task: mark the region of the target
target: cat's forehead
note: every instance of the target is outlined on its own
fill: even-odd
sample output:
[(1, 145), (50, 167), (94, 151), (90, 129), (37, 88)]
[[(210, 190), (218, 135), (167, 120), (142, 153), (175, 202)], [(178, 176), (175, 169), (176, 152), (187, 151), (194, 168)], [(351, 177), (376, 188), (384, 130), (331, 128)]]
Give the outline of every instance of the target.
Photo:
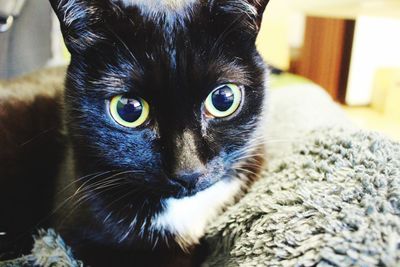
[(141, 13), (146, 15), (150, 17), (156, 17), (164, 14), (172, 17), (181, 16), (185, 16), (186, 12), (192, 8), (195, 3), (201, 0), (113, 0), (116, 2), (120, 2), (123, 6), (128, 7), (135, 7), (139, 9)]

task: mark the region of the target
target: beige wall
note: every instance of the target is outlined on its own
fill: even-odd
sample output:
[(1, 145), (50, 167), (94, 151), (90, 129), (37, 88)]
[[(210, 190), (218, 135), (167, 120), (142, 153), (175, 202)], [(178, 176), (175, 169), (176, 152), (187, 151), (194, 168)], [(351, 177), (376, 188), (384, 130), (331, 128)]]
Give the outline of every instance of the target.
[(357, 17), (364, 16), (395, 18), (400, 18), (400, 0), (271, 0), (264, 15), (263, 24), (259, 36), (257, 44), (260, 51), (267, 62), (283, 69), (287, 69), (289, 65), (291, 48), (301, 48), (304, 29), (305, 14), (316, 16), (321, 16), (356, 19)]
[(293, 9), (292, 0), (271, 0), (265, 12), (261, 29), (257, 42), (258, 48), (263, 57), (268, 63), (285, 70), (289, 69), (290, 59), (290, 48), (293, 47), (301, 46), (304, 29), (304, 16), (299, 12), (297, 12)]

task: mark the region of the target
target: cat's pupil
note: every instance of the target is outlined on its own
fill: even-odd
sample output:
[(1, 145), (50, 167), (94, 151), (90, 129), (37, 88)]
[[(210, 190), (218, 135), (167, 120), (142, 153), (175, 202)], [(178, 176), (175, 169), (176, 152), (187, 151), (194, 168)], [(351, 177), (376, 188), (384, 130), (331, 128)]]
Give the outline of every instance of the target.
[(212, 102), (215, 108), (220, 111), (226, 111), (233, 105), (234, 99), (234, 94), (232, 90), (229, 86), (224, 86), (214, 91), (212, 95)]
[(140, 117), (142, 113), (143, 107), (141, 101), (138, 100), (133, 98), (128, 98), (122, 97), (118, 102), (117, 106), (117, 110), (118, 114), (124, 121), (129, 122), (133, 122), (137, 121)]

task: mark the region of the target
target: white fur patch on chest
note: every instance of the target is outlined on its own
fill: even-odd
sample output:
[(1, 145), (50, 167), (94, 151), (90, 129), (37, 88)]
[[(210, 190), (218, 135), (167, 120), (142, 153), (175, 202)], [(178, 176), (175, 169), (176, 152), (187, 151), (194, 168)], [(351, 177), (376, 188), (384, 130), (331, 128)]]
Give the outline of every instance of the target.
[(154, 17), (164, 14), (169, 17), (173, 16), (177, 17), (178, 16), (185, 16), (186, 12), (192, 7), (195, 2), (200, 0), (113, 0), (116, 1), (122, 2), (125, 7), (130, 7), (134, 6), (139, 8), (143, 14)]
[(176, 240), (182, 248), (198, 243), (200, 238), (203, 236), (207, 225), (212, 220), (221, 212), (222, 208), (234, 202), (235, 197), (240, 191), (243, 182), (238, 179), (234, 179), (227, 181), (223, 180), (218, 182), (206, 190), (199, 192), (193, 196), (180, 199), (171, 198), (166, 200), (166, 210), (153, 218), (152, 228), (161, 231), (167, 231), (174, 234), (176, 236)]

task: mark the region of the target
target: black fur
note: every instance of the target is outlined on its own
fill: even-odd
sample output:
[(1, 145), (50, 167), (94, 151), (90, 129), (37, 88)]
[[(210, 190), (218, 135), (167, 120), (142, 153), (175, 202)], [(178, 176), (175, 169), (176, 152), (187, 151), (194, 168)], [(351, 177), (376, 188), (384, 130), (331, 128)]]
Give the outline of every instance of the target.
[[(250, 173), (257, 173), (261, 167), (261, 160), (255, 156), (251, 159), (242, 159), (248, 142), (259, 127), (265, 96), (265, 66), (254, 45), (263, 12), (268, 0), (222, 0), (198, 1), (187, 15), (174, 20), (160, 14), (157, 18), (145, 17), (137, 7), (124, 8), (118, 1), (104, 0), (49, 0), (60, 20), (65, 41), (72, 56), (66, 79), (65, 104), (65, 120), (71, 147), (68, 159), (72, 167), (63, 176), (72, 178), (69, 188), (73, 197), (62, 199), (57, 228), (72, 246), (78, 257), (93, 266), (133, 266), (188, 265), (193, 264), (192, 258), (175, 257), (186, 255), (175, 242), (174, 234), (151, 228), (151, 219), (165, 209), (165, 200), (172, 197), (177, 198), (192, 196), (223, 179), (234, 179), (240, 171), (232, 169), (233, 164), (242, 161)], [(124, 128), (113, 121), (107, 110), (107, 103), (114, 96), (120, 94), (143, 97), (150, 104), (150, 119), (145, 125), (135, 129)], [(204, 116), (204, 101), (209, 93), (217, 86), (225, 83), (234, 83), (243, 87), (244, 99), (239, 111), (230, 117), (219, 119), (210, 119)], [(200, 171), (208, 175), (202, 182), (191, 183), (184, 178)], [(185, 133), (189, 133), (195, 144), (188, 149)]]

